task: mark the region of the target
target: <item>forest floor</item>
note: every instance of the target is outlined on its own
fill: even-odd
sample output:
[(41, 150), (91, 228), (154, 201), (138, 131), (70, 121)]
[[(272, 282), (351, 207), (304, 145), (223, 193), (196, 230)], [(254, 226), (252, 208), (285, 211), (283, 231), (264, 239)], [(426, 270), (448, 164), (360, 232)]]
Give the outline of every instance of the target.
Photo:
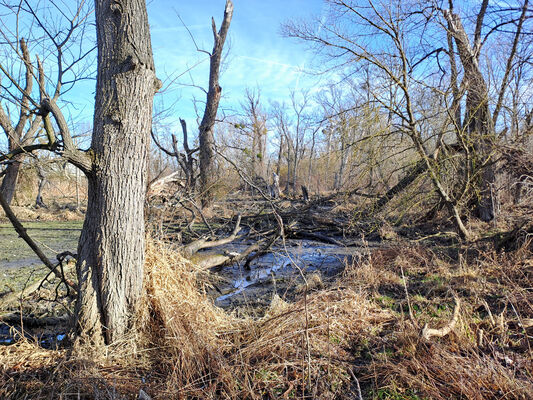
[[(527, 399), (533, 397), (533, 262), (531, 238), (505, 240), (508, 224), (471, 226), (479, 240), (462, 244), (445, 218), (427, 223), (395, 225), (381, 220), (353, 221), (351, 206), (319, 204), (311, 211), (294, 212), (289, 202), (278, 211), (284, 222), (286, 239), (277, 241), (247, 269), (236, 263), (209, 271), (199, 268), (179, 254), (175, 240), (178, 235), (184, 241), (200, 237), (210, 230), (222, 237), (230, 232), (235, 221), (234, 209), (245, 210), (245, 206), (219, 204), (205, 222), (174, 216), (171, 223), (154, 218), (147, 253), (145, 306), (130, 340), (113, 348), (79, 350), (68, 339), (68, 313), (72, 311), (73, 301), (57, 291), (57, 282), (52, 278), (37, 292), (25, 295), (1, 311), (3, 320), (0, 336), (12, 338), (0, 347), (0, 397), (8, 399), (89, 398), (111, 399), (138, 398), (141, 389), (153, 399), (211, 398), (258, 399)], [(0, 225), (0, 270), (3, 295), (47, 274), (41, 267), (21, 265), (33, 257), (6, 224)], [(23, 223), (52, 258), (56, 251), (74, 250), (81, 223), (70, 216), (39, 216), (39, 222)], [(274, 219), (267, 209), (254, 205), (243, 218), (243, 231), (236, 242), (197, 253), (196, 258), (242, 251), (251, 243), (261, 239)], [(333, 240), (338, 244), (325, 243), (317, 238)]]

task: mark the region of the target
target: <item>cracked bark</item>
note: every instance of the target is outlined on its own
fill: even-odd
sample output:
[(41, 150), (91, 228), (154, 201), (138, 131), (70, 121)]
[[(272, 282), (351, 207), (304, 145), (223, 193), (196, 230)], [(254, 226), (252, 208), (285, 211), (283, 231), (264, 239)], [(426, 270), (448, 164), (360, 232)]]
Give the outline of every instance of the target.
[(78, 247), (77, 273), (80, 287), (76, 311), (80, 339), (98, 343), (112, 343), (123, 338), (131, 324), (143, 289), (144, 240), (145, 236), (143, 211), (146, 183), (147, 160), (149, 147), (153, 96), (161, 86), (155, 75), (145, 0), (117, 1), (95, 0), (98, 52), (98, 68), (93, 136), (91, 146), (92, 168), (86, 172), (88, 180), (88, 208)]

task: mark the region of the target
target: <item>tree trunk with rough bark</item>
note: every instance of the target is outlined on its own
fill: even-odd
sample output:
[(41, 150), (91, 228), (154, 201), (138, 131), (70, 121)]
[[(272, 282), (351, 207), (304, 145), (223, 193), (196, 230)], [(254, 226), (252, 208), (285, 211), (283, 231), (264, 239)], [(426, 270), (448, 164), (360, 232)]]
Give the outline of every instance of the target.
[(38, 191), (35, 202), (35, 207), (38, 208), (43, 207), (41, 208), (46, 208), (46, 205), (43, 200), (42, 195), (43, 190), (46, 183), (46, 177), (43, 170), (39, 166), (38, 171), (38, 176), (39, 180)]
[(86, 172), (88, 180), (88, 206), (78, 248), (78, 258), (77, 271), (80, 289), (76, 311), (77, 325), (81, 339), (96, 343), (112, 343), (124, 337), (136, 312), (143, 288), (144, 240), (144, 209), (147, 163), (150, 138), (153, 96), (161, 85), (155, 74), (145, 0), (95, 0), (98, 53), (98, 68), (93, 136), (91, 148), (92, 168)]

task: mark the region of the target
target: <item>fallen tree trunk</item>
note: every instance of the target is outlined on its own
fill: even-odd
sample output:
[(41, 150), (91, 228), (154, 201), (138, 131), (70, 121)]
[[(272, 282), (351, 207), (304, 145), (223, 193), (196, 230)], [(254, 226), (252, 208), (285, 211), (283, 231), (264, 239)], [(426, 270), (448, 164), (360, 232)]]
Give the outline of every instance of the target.
[(389, 190), (377, 201), (372, 205), (369, 211), (375, 213), (380, 211), (384, 207), (398, 194), (404, 190), (408, 187), (422, 174), (427, 171), (427, 165), (423, 160), (419, 160), (401, 180), (393, 187)]
[(0, 321), (7, 324), (14, 325), (20, 325), (21, 323), (26, 327), (34, 327), (53, 326), (66, 323), (70, 321), (71, 317), (67, 315), (56, 317), (39, 317), (21, 316), (20, 313), (10, 313), (0, 317)]
[(239, 213), (235, 227), (231, 235), (225, 238), (220, 239), (216, 240), (208, 240), (208, 238), (202, 238), (198, 240), (194, 241), (183, 247), (182, 252), (186, 257), (190, 257), (201, 249), (210, 248), (223, 245), (230, 243), (235, 240), (240, 230), (241, 215)]
[(299, 231), (295, 232), (289, 232), (287, 236), (292, 236), (298, 238), (302, 238), (309, 239), (325, 243), (336, 245), (341, 247), (345, 247), (345, 244), (335, 239), (320, 233), (315, 232), (303, 231)]
[(7, 293), (0, 298), (0, 307), (3, 308), (24, 297), (29, 295), (38, 290), (41, 284), (41, 280), (37, 282), (32, 284), (26, 287), (19, 291)]

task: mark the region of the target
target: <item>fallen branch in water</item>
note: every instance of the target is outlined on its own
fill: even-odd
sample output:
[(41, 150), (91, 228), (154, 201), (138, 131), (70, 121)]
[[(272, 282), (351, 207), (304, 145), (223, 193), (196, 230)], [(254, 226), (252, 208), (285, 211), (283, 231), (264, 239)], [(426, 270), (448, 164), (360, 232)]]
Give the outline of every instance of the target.
[(38, 317), (22, 316), (17, 312), (4, 315), (0, 317), (0, 321), (7, 324), (14, 325), (20, 325), (21, 323), (26, 327), (36, 327), (51, 326), (55, 326), (59, 324), (63, 324), (69, 322), (71, 317), (67, 315), (60, 316), (54, 317)]

